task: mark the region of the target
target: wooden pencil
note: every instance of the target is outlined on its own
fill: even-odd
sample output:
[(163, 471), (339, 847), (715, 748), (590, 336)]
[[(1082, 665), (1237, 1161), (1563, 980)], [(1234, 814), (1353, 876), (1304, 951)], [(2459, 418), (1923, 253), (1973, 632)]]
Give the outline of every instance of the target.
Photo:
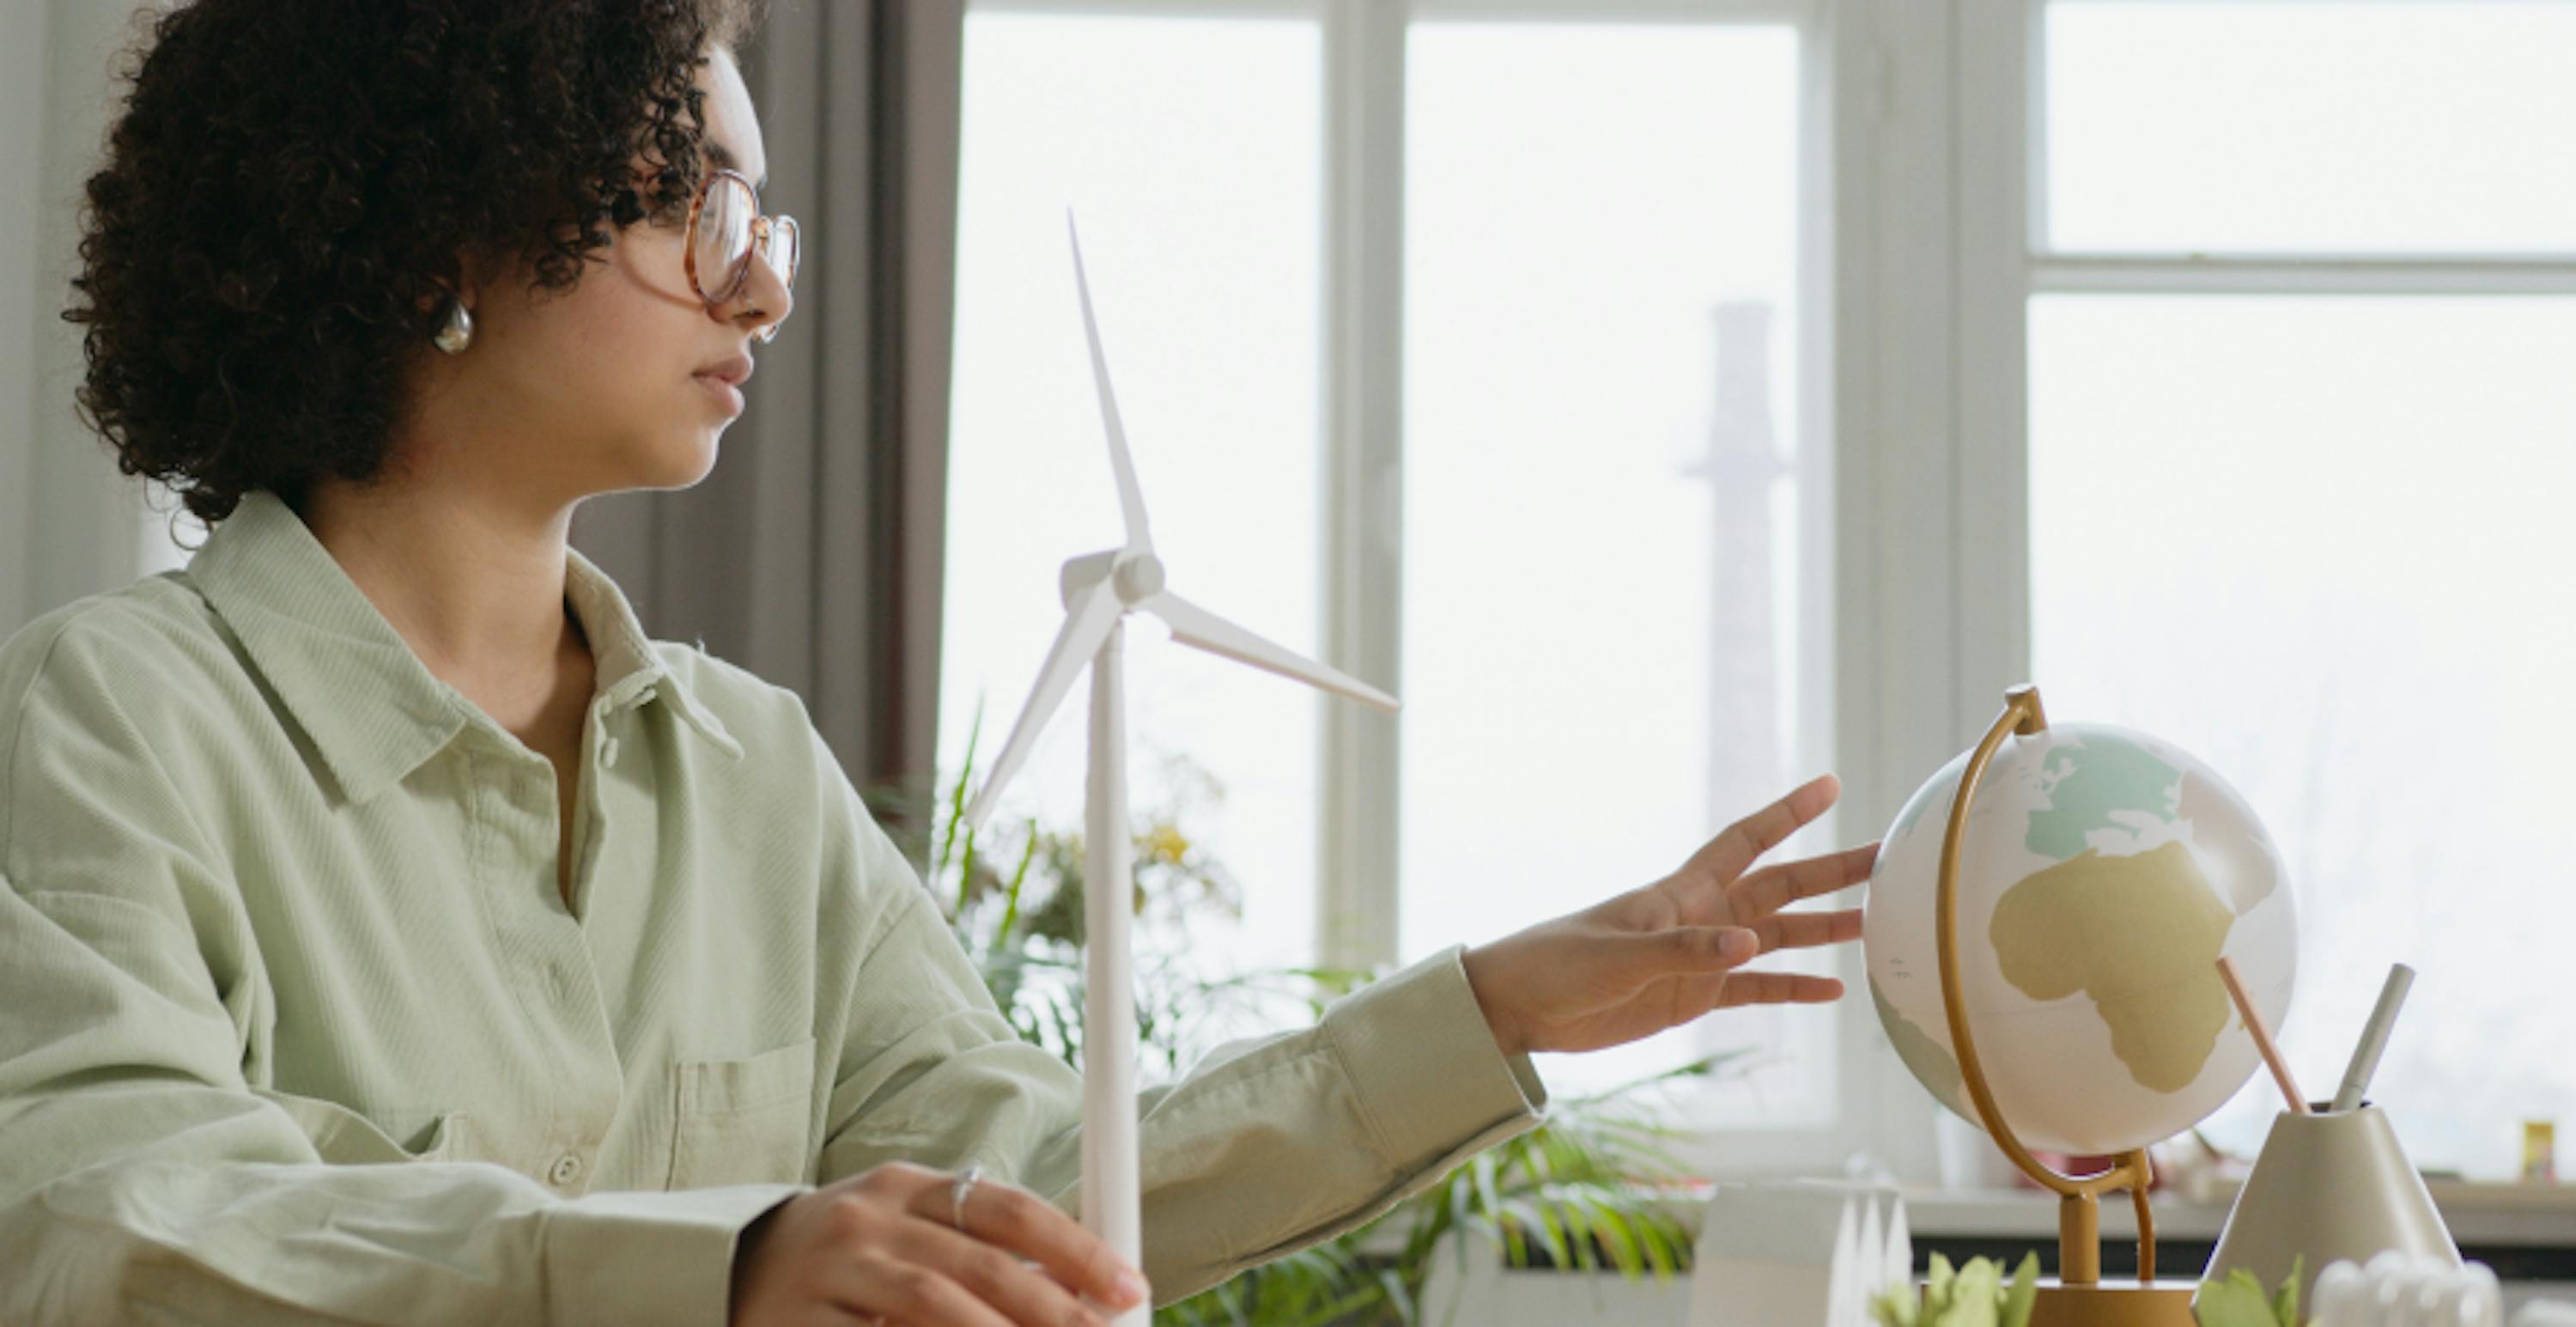
[(2222, 956), (2216, 961), (2220, 976), (2237, 1008), (2248, 1031), (2286, 1099), (2293, 1114), (2310, 1114), (2310, 1108), (2244, 986), (2232, 960)]

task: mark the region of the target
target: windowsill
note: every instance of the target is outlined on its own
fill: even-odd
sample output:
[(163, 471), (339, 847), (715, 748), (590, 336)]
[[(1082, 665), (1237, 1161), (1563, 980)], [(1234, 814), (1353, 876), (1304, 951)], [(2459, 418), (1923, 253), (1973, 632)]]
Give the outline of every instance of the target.
[[(2432, 1181), (2427, 1186), (2456, 1243), (2467, 1246), (2576, 1250), (2576, 1184), (2553, 1185)], [(2026, 1239), (2036, 1244), (2053, 1243), (2059, 1229), (2056, 1197), (2031, 1189), (1961, 1190), (1904, 1190), (1909, 1231), (1918, 1241), (1941, 1239)], [(2208, 1242), (2219, 1237), (2233, 1204), (2236, 1185), (2226, 1183), (2212, 1201), (2194, 1201), (2163, 1192), (2152, 1199), (2159, 1240)], [(1665, 1191), (1665, 1208), (1695, 1237), (1713, 1183), (1704, 1182)], [(2127, 1196), (2121, 1193), (2100, 1205), (2100, 1232), (2106, 1243), (2135, 1239), (2135, 1221)], [(1388, 1229), (1368, 1242), (1371, 1252), (1391, 1252), (1401, 1245), (1398, 1232)]]
[[(2455, 1240), (2462, 1245), (2576, 1248), (2576, 1184), (2551, 1185), (2434, 1181), (2427, 1186)], [(1909, 1228), (1918, 1236), (2053, 1239), (2057, 1230), (2057, 1199), (2040, 1191), (2017, 1190), (1911, 1191), (1905, 1195)], [(2159, 1238), (2214, 1240), (2222, 1229), (2233, 1202), (2234, 1186), (2223, 1186), (2217, 1199), (2198, 1202), (2160, 1193), (2152, 1201)], [(2102, 1203), (2100, 1227), (2105, 1240), (2136, 1237), (2134, 1217), (2125, 1194)]]
[[(1678, 1327), (1688, 1320), (1693, 1286), (1688, 1276), (1628, 1283), (1607, 1272), (1575, 1278), (1551, 1271), (1504, 1270), (1489, 1247), (1467, 1262), (1438, 1258), (1426, 1302), (1469, 1320), (1501, 1325), (1589, 1323)], [(2475, 1184), (2442, 1182), (2428, 1185), (2457, 1242), (2473, 1257), (2484, 1254), (2504, 1277), (2508, 1310), (2544, 1297), (2557, 1301), (2576, 1297), (2576, 1277), (2567, 1276), (2568, 1251), (2576, 1249), (2576, 1185)], [(1931, 1248), (1985, 1245), (1975, 1252), (2017, 1260), (2025, 1248), (2052, 1257), (2056, 1238), (2056, 1198), (2048, 1193), (2019, 1189), (1971, 1191), (1910, 1190), (1904, 1195), (1919, 1268)], [(2160, 1238), (2205, 1253), (2229, 1215), (2229, 1200), (2195, 1202), (2160, 1194), (2153, 1204)], [(2106, 1272), (2134, 1228), (2125, 1194), (2104, 1205), (2101, 1222)], [(1665, 1209), (1695, 1232), (1712, 1184), (1665, 1191)]]

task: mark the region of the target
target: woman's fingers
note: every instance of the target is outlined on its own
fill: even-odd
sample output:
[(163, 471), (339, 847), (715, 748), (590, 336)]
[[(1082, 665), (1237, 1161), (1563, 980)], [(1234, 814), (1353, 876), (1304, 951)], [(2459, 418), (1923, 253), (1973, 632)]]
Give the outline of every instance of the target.
[(922, 1220), (911, 1223), (896, 1240), (895, 1251), (909, 1262), (930, 1268), (1010, 1323), (1044, 1327), (1104, 1321), (1038, 1266), (1025, 1263), (999, 1246), (959, 1233), (943, 1224)]
[(1825, 1003), (1840, 999), (1845, 985), (1840, 979), (1806, 974), (1759, 971), (1731, 973), (1719, 998), (1718, 1007), (1733, 1007), (1750, 1004)]
[(1753, 1004), (1803, 1004), (1828, 1003), (1841, 998), (1845, 985), (1838, 979), (1805, 974), (1739, 970), (1724, 974), (1684, 979), (1678, 1002), (1695, 1015)]
[(1676, 926), (1652, 933), (1621, 938), (1600, 952), (1617, 963), (1611, 984), (1614, 989), (1675, 976), (1693, 976), (1732, 967), (1754, 958), (1762, 949), (1759, 937), (1747, 928)]
[(1764, 868), (1733, 884), (1727, 893), (1735, 918), (1744, 921), (1767, 916), (1796, 901), (1828, 895), (1869, 880), (1881, 845), (1874, 843), (1855, 848)]
[(1830, 809), (1839, 797), (1840, 783), (1831, 773), (1811, 780), (1769, 805), (1734, 823), (1694, 854), (1691, 865), (1721, 881), (1731, 881), (1742, 875), (1758, 858)]
[(1759, 941), (1762, 952), (1793, 948), (1807, 948), (1851, 941), (1862, 936), (1863, 914), (1858, 908), (1831, 912), (1781, 913), (1764, 919), (1748, 928)]
[[(962, 1222), (963, 1234), (983, 1243), (995, 1256), (1017, 1268), (1013, 1253), (1037, 1263), (1058, 1283), (1105, 1304), (1122, 1305), (1145, 1298), (1146, 1286), (1099, 1237), (1050, 1204), (1021, 1188), (989, 1179), (970, 1186), (962, 1204), (953, 1204), (954, 1192), (944, 1177), (941, 1183), (914, 1195), (906, 1210), (948, 1233), (956, 1233), (951, 1222)], [(1031, 1273), (1032, 1278), (1043, 1283), (1047, 1278)]]
[(1068, 1327), (1105, 1320), (1082, 1299), (1122, 1309), (1146, 1297), (1143, 1284), (1105, 1244), (1044, 1201), (1005, 1182), (953, 1176), (910, 1163), (890, 1162), (790, 1200), (748, 1230), (736, 1255), (734, 1321), (746, 1327), (797, 1324), (825, 1311), (924, 1327)]
[(903, 1259), (870, 1255), (838, 1264), (827, 1290), (834, 1304), (860, 1315), (859, 1321), (966, 1327), (1019, 1327), (1023, 1323), (1053, 1323), (1079, 1321), (1071, 1318), (1013, 1319), (995, 1310), (959, 1284), (920, 1263)]

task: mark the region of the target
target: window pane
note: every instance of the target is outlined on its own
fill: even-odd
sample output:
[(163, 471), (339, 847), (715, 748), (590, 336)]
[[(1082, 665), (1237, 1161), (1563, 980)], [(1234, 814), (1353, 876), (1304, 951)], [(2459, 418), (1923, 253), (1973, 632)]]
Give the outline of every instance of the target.
[(2219, 0), (2060, 0), (2047, 10), (2047, 161), (2051, 236), (2058, 249), (2131, 251), (2384, 252), (2569, 251), (2576, 243), (2576, 4), (2566, 0)]
[[(1797, 647), (1801, 604), (1825, 602), (1801, 564), (1796, 479), (1798, 45), (1786, 27), (1417, 23), (1410, 39), (1407, 208), (1403, 943), (1410, 955), (1492, 937), (1665, 875), (1718, 826), (1775, 795), (1818, 759), (1794, 721), (1798, 689), (1823, 683)], [(1631, 1051), (1570, 1059), (1545, 1071), (1568, 1090), (1609, 1085), (1725, 1047), (1756, 1045), (1771, 1065), (1696, 1123), (1777, 1118), (1821, 1125), (1831, 1092), (1831, 1012), (1730, 1013)]]
[[(2031, 536), (2036, 675), (2057, 717), (2123, 723), (2163, 735), (2208, 760), (2249, 797), (2279, 844), (2298, 891), (2302, 971), (2282, 1045), (2311, 1096), (2331, 1092), (2392, 961), (2421, 973), (2374, 1085), (2418, 1164), (2501, 1178), (2515, 1171), (2519, 1119), (2566, 1115), (2576, 1096), (2576, 1003), (2533, 996), (2561, 989), (2576, 903), (2560, 869), (2576, 775), (2555, 744), (2576, 729), (2576, 530), (2564, 507), (2576, 484), (2575, 300), (2064, 296), (2033, 302)], [(2216, 1120), (2220, 1137), (2251, 1154), (2279, 1101), (2260, 1074)]]
[[(967, 27), (941, 740), (946, 767), (956, 768), (978, 700), (986, 707), (981, 760), (996, 755), (1062, 619), (1057, 573), (1064, 558), (1119, 545), (1123, 534), (1072, 281), (1065, 215), (1076, 206), (1103, 336), (1158, 547), (1179, 594), (1292, 648), (1312, 652), (1316, 636), (1320, 53), (1311, 23), (970, 13)], [(1204, 938), (1239, 962), (1312, 961), (1315, 702), (1289, 682), (1174, 645), (1157, 622), (1131, 618), (1127, 667), (1131, 801), (1140, 815), (1190, 788), (1165, 762), (1183, 756), (1223, 784), (1223, 803), (1189, 810), (1178, 827), (1227, 866), (1243, 887), (1244, 926)], [(1066, 830), (1081, 826), (1088, 685), (1069, 697), (1015, 788), (1018, 808)]]

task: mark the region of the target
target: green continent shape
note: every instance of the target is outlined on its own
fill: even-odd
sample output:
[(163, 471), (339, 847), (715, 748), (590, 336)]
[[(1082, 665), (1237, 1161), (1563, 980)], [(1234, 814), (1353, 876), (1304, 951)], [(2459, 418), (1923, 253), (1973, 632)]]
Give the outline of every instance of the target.
[(2025, 845), (2033, 852), (2058, 862), (2088, 851), (2086, 836), (2091, 830), (2116, 826), (2108, 814), (2113, 811), (2141, 812), (2170, 820), (2175, 815), (2170, 802), (2180, 771), (2139, 746), (2122, 740), (2100, 739), (2060, 748), (2048, 754), (2046, 769), (2057, 777), (2048, 795), (2050, 809), (2032, 811)]
[(2027, 877), (2007, 891), (1995, 907), (1990, 936), (2006, 979), (2033, 1001), (2056, 1001), (2083, 991), (2110, 1029), (2112, 1049), (2140, 1085), (2164, 1093), (2179, 1092), (2198, 1077), (2229, 1019), (2230, 1003), (2214, 967), (2235, 915), (2207, 882), (2187, 847), (2171, 841), (2146, 853), (2108, 858), (2090, 850)]
[(1962, 1075), (1954, 1056), (1943, 1046), (1896, 1010), (1884, 995), (1874, 976), (1868, 979), (1871, 997), (1883, 1027), (1904, 1064), (1944, 1105), (1956, 1109), (1964, 1099)]

